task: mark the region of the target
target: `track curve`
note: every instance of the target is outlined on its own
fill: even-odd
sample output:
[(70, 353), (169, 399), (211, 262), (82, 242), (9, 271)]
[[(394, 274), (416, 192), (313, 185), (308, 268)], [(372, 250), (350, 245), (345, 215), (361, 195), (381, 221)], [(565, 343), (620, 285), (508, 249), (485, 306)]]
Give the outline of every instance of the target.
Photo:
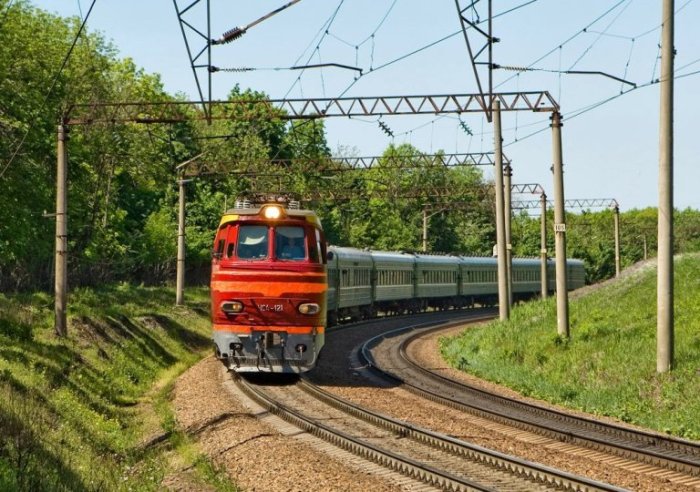
[[(591, 449), (627, 460), (643, 464), (637, 467), (638, 473), (659, 474), (659, 469), (667, 469), (667, 479), (693, 487), (700, 485), (700, 444), (601, 422), (588, 418), (578, 417), (513, 398), (508, 398), (434, 373), (425, 369), (406, 356), (406, 347), (418, 339), (436, 331), (446, 329), (445, 325), (434, 328), (401, 328), (374, 338), (363, 346), (362, 354), (367, 364), (380, 374), (401, 385), (406, 389), (431, 400), (499, 423), (555, 439), (570, 446), (569, 452), (577, 452), (575, 448)], [(391, 336), (391, 342), (385, 350), (378, 350), (381, 341)]]

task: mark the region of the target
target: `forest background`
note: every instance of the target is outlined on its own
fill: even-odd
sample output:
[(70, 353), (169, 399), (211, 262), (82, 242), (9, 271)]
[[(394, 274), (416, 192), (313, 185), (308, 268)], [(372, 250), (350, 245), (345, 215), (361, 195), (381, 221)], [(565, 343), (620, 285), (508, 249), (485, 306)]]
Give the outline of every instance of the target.
[[(429, 214), (428, 251), (469, 255), (490, 255), (495, 241), (493, 186), (476, 166), (444, 167), (439, 155), (428, 158), (418, 147), (389, 145), (373, 169), (353, 170), (343, 161), (363, 154), (355, 148), (328, 149), (322, 119), (291, 122), (278, 110), (256, 105), (240, 105), (219, 111), (226, 117), (209, 125), (194, 118), (181, 123), (153, 125), (131, 124), (72, 127), (68, 147), (68, 263), (71, 288), (121, 281), (155, 285), (175, 279), (179, 164), (201, 154), (187, 169), (187, 283), (207, 282), (212, 240), (222, 212), (238, 197), (257, 192), (290, 192), (302, 198), (304, 207), (318, 211), (331, 244), (383, 250), (418, 251), (422, 245), (423, 213)], [(120, 58), (116, 49), (98, 33), (82, 33), (65, 67), (59, 71), (80, 27), (79, 19), (62, 19), (20, 1), (0, 3), (0, 291), (49, 290), (53, 284), (55, 184), (57, 126), (64, 111), (73, 103), (132, 101), (160, 102), (185, 100), (183, 95), (166, 93), (158, 75), (145, 73), (129, 59)], [(588, 283), (614, 275), (613, 211), (603, 210), (567, 214), (568, 255), (585, 260)], [(656, 208), (626, 211), (620, 215), (622, 268), (656, 253)], [(540, 219), (519, 211), (513, 218), (513, 249), (515, 256), (540, 256)], [(700, 251), (700, 212), (689, 209), (676, 212), (675, 251)], [(229, 100), (265, 100), (266, 94), (236, 86), (230, 90)], [(548, 249), (554, 251), (550, 215)]]

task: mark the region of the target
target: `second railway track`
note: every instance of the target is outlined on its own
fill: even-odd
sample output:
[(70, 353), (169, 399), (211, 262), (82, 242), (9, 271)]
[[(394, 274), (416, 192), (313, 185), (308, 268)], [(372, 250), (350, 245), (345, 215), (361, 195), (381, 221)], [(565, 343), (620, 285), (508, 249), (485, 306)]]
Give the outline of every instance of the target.
[[(381, 335), (366, 344), (362, 352), (368, 364), (385, 377), (389, 377), (406, 389), (428, 399), (491, 421), (541, 435), (561, 442), (569, 447), (567, 452), (582, 453), (587, 449), (606, 454), (637, 464), (635, 471), (657, 476), (662, 475), (670, 481), (690, 487), (700, 487), (700, 444), (610, 424), (589, 418), (580, 417), (500, 395), (445, 377), (425, 369), (407, 357), (407, 346), (418, 338), (446, 327), (428, 329), (399, 329), (390, 334)], [(388, 336), (392, 337), (390, 343), (380, 343)]]
[(236, 383), (242, 391), (268, 410), (298, 427), (337, 446), (415, 479), (444, 490), (504, 490), (508, 491), (561, 490), (589, 491), (598, 490), (622, 490), (612, 486), (549, 468), (489, 450), (394, 419), (376, 413), (337, 397), (302, 379), (288, 385), (270, 384), (257, 384), (252, 380), (236, 377)]

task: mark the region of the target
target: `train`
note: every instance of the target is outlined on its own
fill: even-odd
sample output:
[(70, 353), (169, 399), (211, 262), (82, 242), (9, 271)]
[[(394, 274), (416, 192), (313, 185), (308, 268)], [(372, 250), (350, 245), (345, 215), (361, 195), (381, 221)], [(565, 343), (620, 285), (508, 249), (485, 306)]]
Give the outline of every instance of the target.
[[(213, 339), (216, 357), (234, 372), (302, 373), (314, 368), (325, 342), (326, 327), (340, 323), (387, 315), (494, 305), (498, 302), (497, 258), (376, 251), (327, 245), (320, 220), (313, 211), (303, 209), (294, 201), (264, 200), (260, 202), (244, 200), (223, 214), (214, 240), (211, 275), (211, 307)], [(514, 300), (524, 300), (540, 294), (540, 259), (514, 258), (512, 262), (512, 295)], [(572, 290), (585, 285), (584, 263), (570, 258), (567, 262), (568, 289)], [(548, 260), (548, 285), (554, 286), (554, 262)]]

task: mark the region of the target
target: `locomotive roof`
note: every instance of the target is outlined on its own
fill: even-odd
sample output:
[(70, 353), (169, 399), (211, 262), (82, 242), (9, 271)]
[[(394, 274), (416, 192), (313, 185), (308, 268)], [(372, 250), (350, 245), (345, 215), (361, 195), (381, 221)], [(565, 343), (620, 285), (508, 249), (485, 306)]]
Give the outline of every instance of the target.
[[(220, 222), (220, 226), (226, 223), (239, 220), (240, 216), (250, 216), (259, 215), (260, 213), (266, 205), (260, 207), (234, 208), (225, 211)], [(282, 207), (284, 211), (284, 214), (288, 217), (303, 219), (320, 229), (322, 229), (320, 221), (314, 211), (305, 209), (290, 209)], [(263, 219), (268, 221), (271, 219)], [(269, 204), (272, 205), (278, 206), (275, 204)]]

